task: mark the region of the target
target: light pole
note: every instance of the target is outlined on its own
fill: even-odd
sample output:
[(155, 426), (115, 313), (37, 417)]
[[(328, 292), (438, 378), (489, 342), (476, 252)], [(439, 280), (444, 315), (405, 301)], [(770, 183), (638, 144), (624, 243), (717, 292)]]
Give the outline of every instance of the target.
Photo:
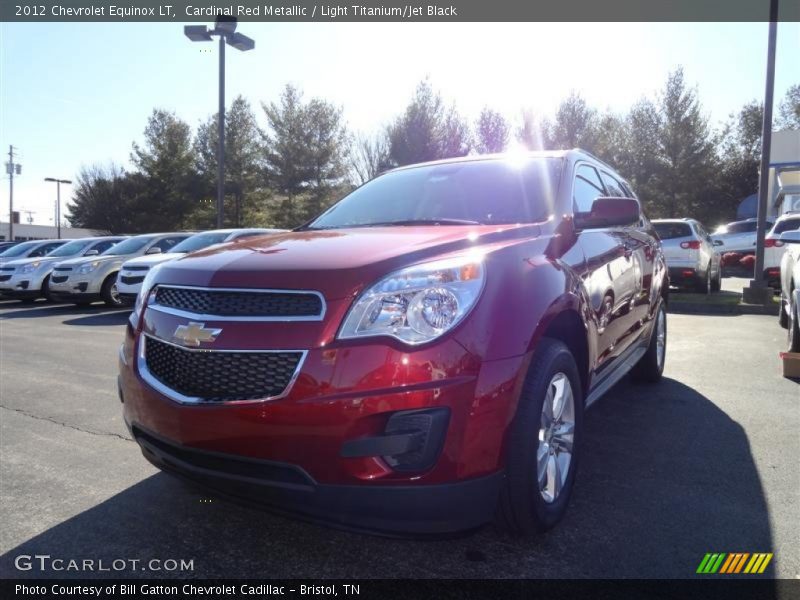
[(184, 26), (184, 33), (192, 42), (212, 42), (212, 36), (219, 36), (219, 96), (218, 119), (218, 143), (217, 160), (218, 164), (217, 201), (217, 227), (222, 229), (224, 216), (224, 177), (225, 91), (225, 43), (241, 51), (253, 50), (255, 44), (254, 40), (236, 31), (237, 22), (236, 18), (218, 14), (214, 30), (202, 25), (190, 25)]
[(60, 184), (70, 184), (73, 182), (71, 180), (52, 178), (48, 177), (43, 180), (46, 182), (56, 182), (57, 186), (57, 195), (55, 211), (55, 216), (57, 227), (57, 235), (58, 239), (61, 239), (61, 216), (60, 193)]

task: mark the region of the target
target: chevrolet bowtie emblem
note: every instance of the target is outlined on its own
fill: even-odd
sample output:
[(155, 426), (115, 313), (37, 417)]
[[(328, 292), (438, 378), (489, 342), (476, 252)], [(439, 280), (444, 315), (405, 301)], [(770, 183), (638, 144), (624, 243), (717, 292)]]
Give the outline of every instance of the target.
[(181, 325), (177, 327), (173, 337), (177, 340), (181, 341), (185, 346), (200, 346), (200, 342), (213, 342), (223, 329), (204, 328), (204, 323), (193, 322), (189, 322), (188, 325)]

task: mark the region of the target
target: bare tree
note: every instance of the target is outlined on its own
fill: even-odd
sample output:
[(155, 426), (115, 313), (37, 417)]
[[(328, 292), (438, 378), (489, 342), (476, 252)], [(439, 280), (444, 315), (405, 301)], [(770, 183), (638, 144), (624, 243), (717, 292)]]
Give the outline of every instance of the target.
[(387, 133), (383, 130), (372, 136), (360, 134), (352, 138), (350, 157), (351, 179), (355, 185), (360, 185), (374, 178), (389, 167), (389, 143)]

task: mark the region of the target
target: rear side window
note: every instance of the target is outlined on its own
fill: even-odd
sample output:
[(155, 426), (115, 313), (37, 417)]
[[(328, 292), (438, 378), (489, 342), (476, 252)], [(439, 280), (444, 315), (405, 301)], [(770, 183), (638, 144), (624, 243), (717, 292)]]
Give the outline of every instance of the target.
[(688, 223), (662, 223), (652, 223), (660, 239), (665, 240), (688, 237), (692, 237), (692, 230)]
[(609, 196), (620, 197), (628, 197), (629, 195), (625, 191), (621, 183), (611, 175), (604, 171), (601, 172), (602, 180), (608, 192)]
[(792, 231), (800, 229), (800, 217), (797, 217), (784, 220), (776, 223), (772, 232), (774, 234), (780, 234), (787, 231)]
[(101, 241), (95, 244), (91, 249), (97, 250), (98, 253), (101, 253), (107, 250), (120, 241), (121, 240), (108, 240), (104, 241)]
[(593, 203), (596, 198), (604, 196), (605, 194), (602, 184), (596, 170), (592, 167), (587, 165), (580, 165), (576, 173), (573, 190), (574, 211), (579, 212), (590, 212)]

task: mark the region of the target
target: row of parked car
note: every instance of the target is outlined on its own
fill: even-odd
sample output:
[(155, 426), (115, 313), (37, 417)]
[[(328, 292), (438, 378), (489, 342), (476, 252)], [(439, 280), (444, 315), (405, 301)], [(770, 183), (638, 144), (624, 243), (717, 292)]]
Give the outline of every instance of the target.
[(78, 305), (87, 305), (100, 300), (113, 307), (133, 302), (140, 286), (149, 269), (156, 265), (214, 245), (238, 240), (248, 237), (273, 233), (280, 231), (275, 229), (251, 228), (247, 229), (228, 229), (200, 232), (180, 232), (149, 234), (134, 236), (106, 236), (68, 240), (42, 240), (17, 243), (0, 249), (0, 297), (33, 300), (40, 297), (53, 301), (69, 302)]
[[(662, 242), (663, 251), (669, 267), (671, 285), (694, 289), (702, 293), (712, 293), (720, 290), (723, 267), (739, 267), (751, 273), (755, 263), (754, 254), (756, 243), (757, 219), (749, 219), (732, 223), (718, 229), (710, 235), (696, 219), (654, 219), (653, 224)], [(781, 286), (781, 261), (786, 249), (786, 242), (782, 240), (782, 234), (800, 229), (800, 212), (790, 212), (780, 216), (774, 221), (768, 221), (768, 231), (765, 238), (764, 275), (769, 285), (779, 290)]]

